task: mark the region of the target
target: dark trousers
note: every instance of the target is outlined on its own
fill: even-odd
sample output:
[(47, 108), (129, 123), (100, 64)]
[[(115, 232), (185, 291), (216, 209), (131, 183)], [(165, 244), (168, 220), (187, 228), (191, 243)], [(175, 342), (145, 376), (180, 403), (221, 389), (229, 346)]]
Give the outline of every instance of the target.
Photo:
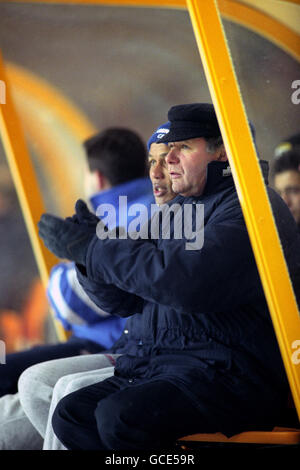
[(26, 350), (8, 354), (6, 357), (6, 363), (0, 365), (0, 397), (9, 394), (13, 394), (17, 392), (17, 388), (18, 380), (23, 371), (29, 367), (38, 363), (50, 360), (57, 359), (79, 355), (84, 352), (95, 353), (103, 351), (104, 349), (101, 345), (85, 339), (72, 337), (67, 341), (63, 343), (36, 346)]
[(113, 377), (102, 382), (83, 388), (64, 397), (58, 404), (54, 413), (52, 421), (54, 432), (66, 448), (70, 450), (134, 450), (171, 449), (178, 438), (190, 434), (198, 432), (214, 432), (213, 428), (190, 401), (184, 393), (171, 383), (163, 380), (137, 384), (130, 384), (124, 379)]

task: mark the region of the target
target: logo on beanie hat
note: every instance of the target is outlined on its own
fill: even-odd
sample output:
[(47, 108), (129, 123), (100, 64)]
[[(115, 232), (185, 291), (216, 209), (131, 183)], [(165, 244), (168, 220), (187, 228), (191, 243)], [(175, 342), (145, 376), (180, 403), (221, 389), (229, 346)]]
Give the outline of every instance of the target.
[(161, 128), (157, 131), (160, 133), (157, 134), (157, 138), (158, 140), (165, 136), (165, 133), (166, 135), (169, 131), (170, 130), (165, 128)]
[(156, 143), (161, 139), (169, 132), (170, 128), (170, 122), (165, 122), (167, 123), (163, 124), (159, 127), (156, 130), (150, 138), (147, 143), (147, 146), (149, 152), (152, 143)]

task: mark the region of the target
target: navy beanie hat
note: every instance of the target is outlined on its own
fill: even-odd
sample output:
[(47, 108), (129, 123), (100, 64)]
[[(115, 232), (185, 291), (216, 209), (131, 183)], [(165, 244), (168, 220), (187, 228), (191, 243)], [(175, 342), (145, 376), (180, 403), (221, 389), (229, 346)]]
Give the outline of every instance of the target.
[(148, 152), (150, 149), (150, 147), (152, 143), (157, 143), (161, 139), (167, 134), (169, 133), (171, 123), (168, 121), (157, 128), (156, 130), (149, 139), (147, 143)]

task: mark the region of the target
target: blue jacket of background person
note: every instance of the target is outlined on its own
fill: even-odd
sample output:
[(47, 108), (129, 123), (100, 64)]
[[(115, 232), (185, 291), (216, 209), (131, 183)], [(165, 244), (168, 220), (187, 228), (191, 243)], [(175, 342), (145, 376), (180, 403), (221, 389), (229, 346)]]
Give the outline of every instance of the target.
[[(122, 316), (131, 313), (122, 336), (129, 338), (122, 355), (117, 360), (115, 375), (136, 383), (161, 379), (168, 380), (184, 391), (214, 428), (228, 436), (245, 430), (273, 428), (286, 404), (288, 384), (285, 372), (235, 187), (226, 163), (212, 161), (208, 166), (206, 187), (201, 197), (183, 197), (179, 195), (169, 203), (170, 210), (174, 204), (182, 205), (191, 204), (193, 208), (193, 225), (197, 203), (204, 204), (204, 244), (200, 250), (186, 250), (186, 239), (173, 239), (171, 225), (171, 239), (145, 240), (98, 240), (95, 236), (88, 249), (86, 270), (77, 265), (77, 274), (80, 282), (90, 297), (103, 309)], [(293, 218), (284, 202), (272, 189), (267, 188), (297, 300), (300, 305), (300, 238)], [(261, 162), (266, 179), (268, 162)], [(108, 288), (102, 289), (104, 283)]]
[[(55, 315), (67, 331), (71, 331), (73, 336), (90, 340), (101, 345), (106, 349), (110, 349), (123, 332), (126, 319), (109, 313), (100, 308), (89, 298), (80, 285), (77, 279), (74, 263), (59, 263), (52, 269), (47, 290), (48, 297), (55, 313)], [(120, 216), (121, 221), (125, 219), (125, 214), (119, 214), (119, 196), (127, 196), (127, 209), (129, 211), (133, 204), (143, 204), (148, 210), (154, 202), (152, 185), (149, 178), (140, 178), (112, 187), (111, 189), (100, 192), (94, 195), (89, 199), (95, 213), (100, 204), (111, 204), (115, 209), (117, 225)], [(112, 219), (107, 221), (110, 229), (114, 228)], [(131, 222), (132, 218), (128, 214), (127, 219), (127, 226)]]

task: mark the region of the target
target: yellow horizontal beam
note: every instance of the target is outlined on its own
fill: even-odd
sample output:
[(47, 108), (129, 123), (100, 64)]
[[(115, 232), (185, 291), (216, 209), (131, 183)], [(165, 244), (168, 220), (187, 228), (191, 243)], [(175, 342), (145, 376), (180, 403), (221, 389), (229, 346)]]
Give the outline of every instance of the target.
[[(222, 15), (228, 19), (244, 26), (270, 40), (289, 54), (293, 56), (296, 60), (300, 61), (300, 42), (298, 34), (271, 16), (261, 11), (243, 3), (238, 0), (218, 0), (219, 9)], [(93, 0), (14, 0), (14, 3), (66, 4), (89, 5), (119, 6), (126, 7), (166, 8), (182, 9), (186, 9), (186, 0)]]
[(279, 2), (286, 3), (293, 3), (299, 5), (300, 5), (300, 0), (279, 0)]
[[(0, 56), (0, 80), (4, 82), (6, 86), (5, 95), (5, 100), (0, 102), (0, 131), (8, 163), (17, 193), (24, 218), (41, 277), (45, 286), (47, 285), (50, 271), (53, 265), (58, 262), (57, 258), (45, 248), (38, 235), (37, 223), (45, 209), (35, 174), (27, 148), (22, 128), (12, 99), (10, 87), (1, 55)], [(60, 323), (56, 322), (55, 325), (59, 339), (64, 340), (66, 336)]]
[(298, 61), (300, 61), (300, 38), (298, 34), (272, 17), (257, 9), (250, 7), (235, 0), (218, 0), (219, 9), (223, 17), (236, 22), (261, 35), (268, 40), (272, 41), (276, 45), (292, 56)]
[[(41, 4), (46, 3), (50, 3), (54, 4), (58, 3), (71, 4), (98, 4), (119, 5), (119, 6), (123, 5), (128, 6), (132, 5), (145, 6), (149, 6), (151, 7), (155, 5), (161, 7), (175, 7), (173, 8), (181, 7), (186, 8), (185, 0), (162, 0), (161, 2), (158, 0), (12, 0), (12, 2), (17, 3), (39, 3)], [(285, 3), (289, 3), (300, 4), (300, 0), (277, 0), (277, 2)], [(6, 0), (0, 0), (0, 3), (8, 1)]]
[(220, 125), (247, 227), (270, 312), (282, 357), (297, 411), (300, 419), (300, 364), (295, 364), (292, 359), (294, 343), (300, 340), (300, 322), (299, 313), (284, 257), (281, 248), (272, 212), (248, 124), (246, 115), (223, 30), (221, 21), (215, 0), (208, 0), (204, 2), (197, 0), (186, 0), (192, 22), (195, 35), (210, 91)]
[[(16, 3), (28, 3), (51, 4), (66, 4), (89, 5), (100, 5), (126, 7), (146, 7), (153, 8), (151, 7), (168, 8), (181, 8), (186, 9), (186, 5), (185, 0), (126, 0), (12, 0)], [(0, 2), (4, 0), (0, 0)]]

